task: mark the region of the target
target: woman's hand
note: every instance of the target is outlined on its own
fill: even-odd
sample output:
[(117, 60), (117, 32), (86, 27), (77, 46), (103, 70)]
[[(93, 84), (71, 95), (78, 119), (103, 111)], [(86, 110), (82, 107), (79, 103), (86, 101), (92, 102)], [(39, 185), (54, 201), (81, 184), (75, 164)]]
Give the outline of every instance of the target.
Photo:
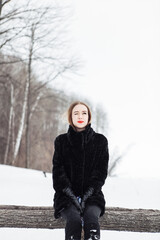
[(94, 190), (91, 186), (86, 192), (83, 197), (82, 200), (81, 204), (82, 212), (84, 211), (85, 207), (86, 200), (93, 194)]
[(81, 214), (82, 212), (82, 208), (77, 198), (74, 194), (71, 188), (70, 187), (66, 187), (68, 188), (63, 189), (63, 192), (69, 197), (70, 197), (71, 200), (76, 207), (80, 212)]

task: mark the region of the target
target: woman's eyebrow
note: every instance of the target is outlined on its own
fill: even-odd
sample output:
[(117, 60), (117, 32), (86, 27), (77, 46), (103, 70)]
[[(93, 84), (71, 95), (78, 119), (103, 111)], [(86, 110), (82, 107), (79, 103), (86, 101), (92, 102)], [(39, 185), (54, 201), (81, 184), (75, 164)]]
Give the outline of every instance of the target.
[[(78, 111), (74, 111), (74, 113), (80, 112)], [(84, 112), (88, 112), (85, 110), (81, 111)]]

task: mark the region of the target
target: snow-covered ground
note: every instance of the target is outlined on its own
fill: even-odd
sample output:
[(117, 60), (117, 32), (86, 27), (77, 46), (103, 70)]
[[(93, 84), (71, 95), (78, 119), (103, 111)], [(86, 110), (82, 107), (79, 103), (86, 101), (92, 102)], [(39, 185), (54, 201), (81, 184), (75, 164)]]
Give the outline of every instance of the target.
[[(42, 171), (31, 170), (19, 168), (8, 166), (0, 165), (0, 205), (5, 205), (52, 206), (52, 201), (54, 192), (52, 188), (52, 178), (51, 174), (47, 173), (45, 177)], [(121, 178), (108, 178), (104, 187), (103, 188), (107, 204), (107, 206), (114, 206), (132, 208), (139, 208), (160, 209), (160, 179), (147, 179)], [(48, 240), (53, 239), (55, 240), (64, 239), (64, 229), (51, 230), (37, 229), (23, 229), (1, 228), (0, 231), (0, 239), (5, 240), (26, 240), (30, 239), (39, 240)], [(101, 231), (101, 239), (104, 240), (108, 239), (113, 240), (160, 240), (160, 233), (135, 233), (129, 232), (107, 231)]]

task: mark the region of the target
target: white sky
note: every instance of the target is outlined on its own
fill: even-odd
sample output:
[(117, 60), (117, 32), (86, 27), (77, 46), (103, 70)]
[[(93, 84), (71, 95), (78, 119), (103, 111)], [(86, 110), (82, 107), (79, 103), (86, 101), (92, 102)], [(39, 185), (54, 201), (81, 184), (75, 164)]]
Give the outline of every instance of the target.
[(159, 149), (160, 139), (160, 98), (159, 89), (160, 67), (160, 0), (98, 0), (67, 0), (72, 6), (74, 15), (71, 30), (73, 37), (73, 51), (81, 58), (84, 63), (83, 73), (81, 77), (75, 76), (65, 84), (66, 90), (77, 92), (77, 96), (82, 93), (93, 101), (102, 103), (108, 112), (110, 124), (110, 133), (108, 137), (110, 142), (111, 149), (117, 145), (122, 152), (129, 144), (134, 144), (119, 168), (119, 173), (132, 176), (159, 176), (160, 168), (160, 153)]

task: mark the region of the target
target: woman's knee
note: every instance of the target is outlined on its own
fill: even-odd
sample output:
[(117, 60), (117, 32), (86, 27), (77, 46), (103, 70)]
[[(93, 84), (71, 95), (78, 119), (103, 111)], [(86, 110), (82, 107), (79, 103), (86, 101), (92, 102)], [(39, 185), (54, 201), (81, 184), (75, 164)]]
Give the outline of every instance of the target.
[(84, 213), (84, 217), (83, 215), (84, 220), (87, 219), (85, 220), (90, 219), (98, 219), (100, 215), (101, 211), (100, 207), (99, 207), (96, 205), (89, 205), (87, 206), (86, 207)]
[(68, 221), (70, 222), (81, 223), (81, 217), (79, 212), (76, 207), (72, 204), (72, 206), (71, 204), (68, 208), (64, 209), (61, 213), (61, 217), (68, 222)]

